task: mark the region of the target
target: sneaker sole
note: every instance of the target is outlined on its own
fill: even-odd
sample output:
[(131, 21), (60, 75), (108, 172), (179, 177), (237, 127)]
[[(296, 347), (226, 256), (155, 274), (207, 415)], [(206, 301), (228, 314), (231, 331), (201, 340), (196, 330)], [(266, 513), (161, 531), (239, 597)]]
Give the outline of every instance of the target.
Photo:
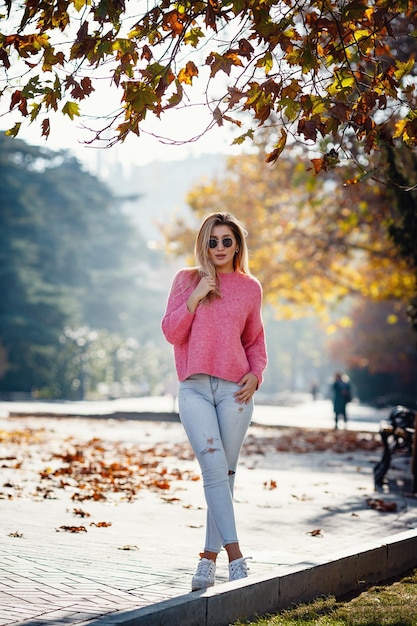
[(214, 586), (214, 582), (212, 583), (206, 583), (202, 585), (194, 584), (192, 586), (192, 591), (196, 591), (206, 589), (210, 587)]

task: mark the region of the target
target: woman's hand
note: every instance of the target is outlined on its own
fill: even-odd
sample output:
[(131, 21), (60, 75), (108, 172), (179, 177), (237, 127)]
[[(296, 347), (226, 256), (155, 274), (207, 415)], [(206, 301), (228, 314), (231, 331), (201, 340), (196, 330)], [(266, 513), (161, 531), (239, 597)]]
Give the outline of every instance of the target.
[(258, 379), (253, 373), (249, 373), (242, 377), (238, 384), (241, 388), (234, 394), (236, 401), (241, 404), (248, 404), (252, 398), (258, 386)]
[(203, 276), (187, 300), (187, 307), (190, 313), (194, 313), (200, 301), (204, 299), (208, 293), (215, 290), (216, 284), (215, 278), (208, 276)]

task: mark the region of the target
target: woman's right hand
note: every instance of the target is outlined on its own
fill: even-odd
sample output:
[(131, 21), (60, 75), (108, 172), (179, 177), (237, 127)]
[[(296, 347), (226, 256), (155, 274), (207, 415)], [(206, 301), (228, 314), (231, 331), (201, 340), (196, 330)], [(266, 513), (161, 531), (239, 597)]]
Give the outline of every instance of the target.
[(200, 301), (204, 299), (210, 292), (215, 290), (216, 284), (215, 278), (210, 276), (203, 276), (187, 300), (187, 307), (190, 313), (194, 313)]

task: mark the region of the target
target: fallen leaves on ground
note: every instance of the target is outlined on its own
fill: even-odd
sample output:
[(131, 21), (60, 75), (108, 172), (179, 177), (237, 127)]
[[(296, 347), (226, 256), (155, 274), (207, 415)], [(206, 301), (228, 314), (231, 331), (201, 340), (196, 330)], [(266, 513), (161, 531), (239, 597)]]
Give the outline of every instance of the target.
[[(189, 442), (174, 443), (166, 442), (150, 445), (128, 444), (121, 442), (108, 441), (95, 437), (87, 441), (80, 441), (74, 436), (62, 435), (52, 430), (31, 428), (0, 430), (0, 442), (8, 454), (0, 457), (1, 467), (11, 470), (24, 470), (27, 465), (34, 466), (33, 458), (44, 460), (42, 469), (37, 470), (37, 484), (30, 496), (45, 499), (56, 498), (60, 489), (70, 493), (74, 502), (93, 501), (97, 502), (115, 499), (129, 502), (135, 500), (141, 490), (146, 489), (159, 493), (166, 503), (178, 502), (179, 498), (167, 494), (178, 482), (200, 480), (200, 474), (183, 466), (195, 458)], [(358, 450), (375, 450), (381, 447), (379, 434), (319, 429), (279, 428), (258, 430), (254, 427), (250, 430), (242, 448), (242, 459), (281, 452), (304, 453), (330, 451), (342, 454)], [(21, 484), (9, 481), (2, 486), (12, 491), (6, 494), (0, 492), (0, 498), (27, 496)], [(263, 485), (265, 489), (277, 489), (277, 483), (272, 479)], [(74, 514), (80, 517), (89, 517), (81, 508), (74, 508)]]
[(57, 532), (63, 531), (68, 532), (74, 533), (87, 532), (87, 529), (83, 526), (76, 526), (62, 525), (57, 529)]
[(354, 431), (341, 431), (337, 430), (288, 428), (280, 430), (275, 429), (273, 434), (259, 436), (249, 432), (242, 448), (242, 455), (260, 454), (262, 455), (274, 452), (306, 453), (322, 451), (330, 451), (341, 454), (359, 450), (371, 451), (382, 448), (381, 439), (379, 433), (366, 433)]
[(396, 502), (377, 498), (368, 498), (366, 502), (367, 502), (368, 507), (383, 512), (396, 512), (398, 507)]

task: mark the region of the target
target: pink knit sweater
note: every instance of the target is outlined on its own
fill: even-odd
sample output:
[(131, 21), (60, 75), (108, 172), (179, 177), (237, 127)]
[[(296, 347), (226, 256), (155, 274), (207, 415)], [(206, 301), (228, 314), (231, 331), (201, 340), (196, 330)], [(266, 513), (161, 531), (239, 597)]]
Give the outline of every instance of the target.
[(195, 286), (195, 270), (183, 269), (178, 272), (174, 279), (169, 296), (166, 311), (162, 321), (162, 330), (168, 342), (174, 345), (176, 367), (179, 380), (183, 381), (193, 374), (206, 374), (238, 383), (245, 374), (251, 372), (257, 377), (260, 385), (263, 379), (263, 372), (267, 363), (264, 330), (261, 316), (262, 290), (260, 283), (253, 277), (239, 272), (227, 273), (219, 273), (221, 296), (210, 301), (200, 303), (193, 314), (188, 311), (186, 302)]

